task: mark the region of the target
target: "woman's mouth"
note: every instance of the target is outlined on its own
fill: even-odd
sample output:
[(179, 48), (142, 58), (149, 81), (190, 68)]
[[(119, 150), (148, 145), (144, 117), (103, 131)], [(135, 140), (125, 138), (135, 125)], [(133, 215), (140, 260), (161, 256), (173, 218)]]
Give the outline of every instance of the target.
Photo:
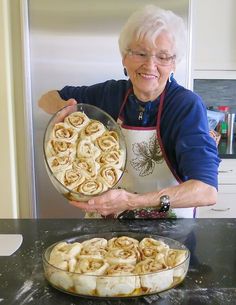
[(156, 79), (157, 77), (157, 76), (153, 74), (139, 73), (138, 73), (142, 78), (147, 79)]

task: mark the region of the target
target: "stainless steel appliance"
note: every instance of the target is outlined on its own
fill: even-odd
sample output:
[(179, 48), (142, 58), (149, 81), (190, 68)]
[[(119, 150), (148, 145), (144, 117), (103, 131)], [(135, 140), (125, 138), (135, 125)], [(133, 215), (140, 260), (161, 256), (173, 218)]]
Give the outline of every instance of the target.
[[(43, 158), (43, 135), (50, 116), (38, 108), (37, 102), (41, 95), (49, 90), (62, 88), (66, 85), (91, 84), (104, 81), (111, 78), (116, 79), (124, 78), (122, 65), (118, 47), (118, 35), (121, 28), (127, 18), (132, 12), (147, 3), (141, 0), (98, 0), (30, 0), (26, 1), (22, 0), (23, 24), (26, 35), (24, 50), (25, 56), (29, 55), (26, 65), (26, 77), (28, 81), (28, 102), (26, 106), (32, 115), (32, 126), (29, 126), (29, 134), (32, 140), (31, 171), (32, 176), (30, 180), (34, 189), (32, 201), (34, 213), (33, 217), (46, 218), (74, 218), (84, 216), (78, 209), (72, 206), (55, 190), (46, 173)], [(186, 60), (182, 61), (177, 69), (176, 80), (190, 88), (191, 52), (191, 30), (190, 5), (191, 1), (187, 0), (153, 0), (148, 2), (174, 11), (184, 17), (188, 28), (189, 40), (186, 46), (187, 54)]]

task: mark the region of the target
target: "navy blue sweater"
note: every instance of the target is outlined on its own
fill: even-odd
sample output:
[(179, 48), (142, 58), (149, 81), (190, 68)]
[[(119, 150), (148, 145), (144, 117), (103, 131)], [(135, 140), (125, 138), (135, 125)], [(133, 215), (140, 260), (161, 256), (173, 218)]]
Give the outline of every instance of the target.
[[(202, 101), (200, 97), (191, 91), (181, 86), (174, 80), (166, 85), (166, 92), (161, 119), (160, 132), (165, 152), (170, 162), (176, 173), (182, 181), (192, 179), (196, 179), (218, 188), (218, 168), (220, 160), (218, 157), (217, 148), (214, 140), (210, 137), (205, 104)], [(75, 99), (80, 103), (92, 104), (104, 110), (117, 120), (120, 108), (127, 91), (132, 85), (130, 81), (124, 80), (110, 80), (103, 83), (96, 84), (91, 86), (66, 86), (62, 90), (58, 91), (62, 99), (67, 100), (71, 98)], [(154, 101), (144, 103), (140, 101), (131, 93), (128, 98), (124, 111), (125, 124), (132, 126), (155, 126), (160, 98)], [(138, 116), (140, 105), (145, 108), (144, 113), (143, 120), (138, 120)]]

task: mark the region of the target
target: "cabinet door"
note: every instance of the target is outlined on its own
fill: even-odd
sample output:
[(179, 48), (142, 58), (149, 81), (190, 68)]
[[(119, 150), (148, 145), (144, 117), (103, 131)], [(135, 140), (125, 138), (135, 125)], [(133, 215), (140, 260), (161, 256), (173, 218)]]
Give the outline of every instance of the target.
[[(235, 189), (236, 187), (236, 159), (223, 159), (221, 163), (220, 164), (218, 173), (219, 173), (218, 177), (218, 181), (220, 185), (230, 185), (235, 184)], [(221, 188), (222, 190), (222, 187)]]
[(209, 206), (197, 208), (197, 218), (236, 218), (236, 185), (219, 185), (218, 199), (216, 204), (212, 206)]
[(195, 0), (193, 3), (193, 60), (194, 58), (193, 66), (194, 70), (207, 70), (213, 72), (218, 70), (227, 71), (236, 70), (236, 59), (235, 55), (236, 43), (236, 17), (235, 19), (236, 4), (236, 0)]

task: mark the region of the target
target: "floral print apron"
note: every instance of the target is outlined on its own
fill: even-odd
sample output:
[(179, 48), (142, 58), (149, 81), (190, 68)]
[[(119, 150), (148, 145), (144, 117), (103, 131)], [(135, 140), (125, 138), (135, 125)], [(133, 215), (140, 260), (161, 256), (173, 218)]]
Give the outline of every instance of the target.
[[(156, 126), (152, 127), (136, 127), (124, 125), (123, 114), (124, 107), (128, 99), (128, 96), (131, 92), (131, 88), (126, 94), (120, 110), (118, 121), (119, 124), (125, 137), (127, 148), (127, 158), (126, 169), (121, 180), (119, 187), (123, 188), (130, 192), (139, 193), (152, 192), (170, 186), (178, 185), (181, 181), (175, 174), (165, 153), (160, 135), (160, 122), (164, 101), (164, 97), (165, 93), (163, 92), (160, 98), (160, 102)], [(169, 210), (168, 213), (159, 213), (157, 208), (142, 208), (130, 211), (125, 211), (117, 216), (120, 218), (174, 218), (178, 217), (183, 218), (192, 218), (194, 214), (194, 208), (181, 208)]]

